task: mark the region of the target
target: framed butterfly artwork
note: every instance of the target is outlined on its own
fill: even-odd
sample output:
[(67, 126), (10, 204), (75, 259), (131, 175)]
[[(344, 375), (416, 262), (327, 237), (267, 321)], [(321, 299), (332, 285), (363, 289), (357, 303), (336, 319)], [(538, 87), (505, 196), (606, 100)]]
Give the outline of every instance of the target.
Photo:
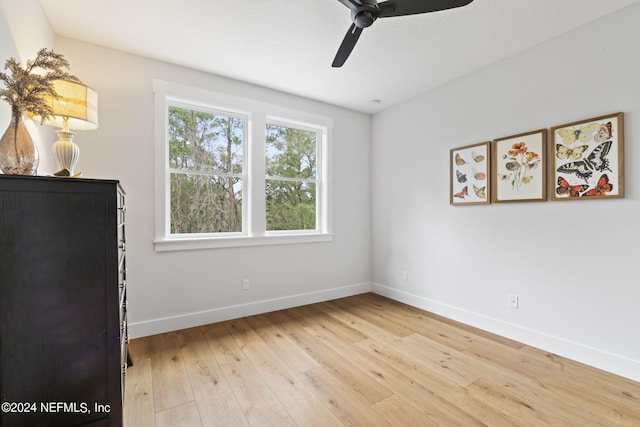
[(488, 204), (491, 200), (490, 182), (489, 178), (490, 164), (490, 142), (482, 143), (461, 147), (450, 150), (450, 205), (459, 205)]
[(557, 126), (551, 128), (551, 144), (549, 148), (549, 157), (553, 159), (550, 175), (550, 191), (552, 200), (585, 200), (597, 198), (624, 198), (624, 143), (623, 112), (612, 114)]
[(546, 201), (546, 186), (547, 130), (543, 129), (526, 133), (495, 139), (492, 145), (492, 168), (491, 175), (493, 191), (492, 196), (492, 202), (511, 202)]

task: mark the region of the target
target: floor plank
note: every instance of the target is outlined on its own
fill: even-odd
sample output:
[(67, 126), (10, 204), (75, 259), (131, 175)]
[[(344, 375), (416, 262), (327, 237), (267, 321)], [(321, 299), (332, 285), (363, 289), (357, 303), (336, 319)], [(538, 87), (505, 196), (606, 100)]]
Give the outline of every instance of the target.
[(369, 364), (379, 372), (378, 376), (389, 380), (389, 386), (395, 394), (409, 402), (426, 414), (427, 419), (436, 421), (440, 424), (457, 423), (470, 426), (486, 424), (484, 420), (500, 421), (504, 418), (493, 413), (485, 414), (479, 410), (477, 402), (469, 399), (465, 388), (443, 375), (437, 375), (433, 369), (417, 362), (395, 346), (380, 342), (374, 339), (368, 339), (357, 344), (369, 353), (370, 359)]
[(381, 418), (372, 407), (368, 399), (363, 395), (353, 390), (350, 384), (344, 382), (343, 378), (337, 377), (323, 366), (322, 366), (309, 371), (302, 375), (303, 379), (327, 405), (336, 416), (347, 426), (360, 426), (364, 427), (373, 426), (387, 426), (391, 427), (394, 425)]
[(153, 390), (151, 360), (148, 358), (142, 358), (135, 361), (135, 369), (132, 367), (127, 370), (125, 399), (124, 406), (124, 417), (126, 421), (125, 427), (155, 427), (154, 393)]
[(154, 348), (157, 350), (151, 354), (152, 378), (154, 386), (154, 407), (157, 412), (160, 412), (178, 405), (193, 401), (193, 393), (187, 372), (178, 343), (176, 333), (160, 334), (152, 337)]
[(215, 357), (203, 332), (197, 329), (184, 330), (177, 333), (182, 345), (181, 350), (192, 387), (194, 397), (203, 426), (214, 426), (225, 427), (230, 425), (237, 426), (250, 426), (240, 405)]
[(247, 321), (250, 325), (267, 345), (282, 359), (283, 363), (287, 366), (294, 372), (301, 373), (319, 366), (319, 363), (314, 359), (303, 349), (298, 346), (288, 337), (283, 329), (276, 325), (272, 324), (267, 316), (255, 316), (247, 319)]
[(198, 426), (489, 426), (640, 426), (640, 383), (608, 373), (374, 294), (365, 294), (133, 340), (129, 348), (136, 364), (128, 369), (125, 397), (125, 427)]
[(156, 427), (174, 427), (178, 426), (183, 427), (201, 427), (203, 426), (196, 406), (194, 402), (188, 402), (157, 413), (156, 416)]

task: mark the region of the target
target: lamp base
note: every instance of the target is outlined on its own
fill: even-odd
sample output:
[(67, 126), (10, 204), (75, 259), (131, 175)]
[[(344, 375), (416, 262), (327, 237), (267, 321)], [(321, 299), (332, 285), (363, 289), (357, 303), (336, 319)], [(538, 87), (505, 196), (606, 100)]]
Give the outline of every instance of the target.
[(55, 132), (58, 134), (59, 140), (53, 144), (53, 151), (57, 162), (62, 171), (56, 173), (56, 176), (65, 176), (57, 174), (67, 169), (70, 177), (74, 175), (74, 169), (79, 157), (79, 147), (72, 141), (76, 133), (66, 130), (59, 130)]

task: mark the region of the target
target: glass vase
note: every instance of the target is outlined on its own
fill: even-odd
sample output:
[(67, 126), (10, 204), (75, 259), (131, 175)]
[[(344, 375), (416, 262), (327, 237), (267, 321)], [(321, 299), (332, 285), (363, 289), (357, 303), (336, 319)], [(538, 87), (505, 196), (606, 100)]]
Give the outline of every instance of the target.
[(23, 175), (36, 175), (39, 161), (39, 154), (36, 146), (26, 128), (20, 111), (13, 107), (11, 121), (8, 128), (0, 140), (0, 168), (4, 174)]

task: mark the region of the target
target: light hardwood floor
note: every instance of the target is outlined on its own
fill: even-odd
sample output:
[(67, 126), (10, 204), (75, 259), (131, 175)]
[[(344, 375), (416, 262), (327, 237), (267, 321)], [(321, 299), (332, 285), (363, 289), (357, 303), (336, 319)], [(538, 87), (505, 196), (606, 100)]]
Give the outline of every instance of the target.
[(133, 340), (129, 346), (135, 364), (126, 372), (125, 427), (254, 426), (535, 426), (640, 426), (640, 384), (432, 314), (373, 294), (352, 297)]

